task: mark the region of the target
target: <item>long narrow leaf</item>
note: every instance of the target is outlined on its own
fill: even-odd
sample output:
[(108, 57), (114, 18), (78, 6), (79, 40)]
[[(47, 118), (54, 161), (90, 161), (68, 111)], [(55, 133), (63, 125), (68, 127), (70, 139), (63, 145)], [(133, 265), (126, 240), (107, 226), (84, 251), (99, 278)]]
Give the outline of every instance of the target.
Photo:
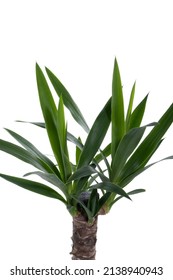
[(157, 147), (160, 142), (160, 141), (172, 123), (173, 121), (173, 104), (171, 104), (171, 105), (163, 115), (156, 126), (154, 127), (148, 135), (139, 146), (133, 154), (129, 159), (123, 169), (121, 174), (121, 178), (124, 178), (132, 174), (145, 165), (150, 158), (150, 156)]
[(55, 90), (59, 97), (62, 95), (63, 101), (65, 106), (68, 108), (76, 122), (82, 126), (87, 133), (89, 132), (89, 128), (83, 116), (78, 107), (67, 90), (64, 86), (54, 74), (47, 68), (46, 67), (46, 71), (51, 82)]
[(45, 170), (50, 173), (54, 173), (58, 175), (59, 178), (60, 176), (59, 172), (55, 165), (49, 158), (44, 155), (31, 143), (23, 137), (11, 130), (7, 129), (5, 130), (20, 143), (27, 151), (36, 156), (40, 159), (40, 164), (42, 163)]
[(11, 176), (3, 174), (0, 174), (0, 177), (4, 178), (4, 179), (21, 187), (25, 189), (48, 197), (57, 199), (61, 201), (66, 204), (66, 200), (58, 193), (53, 189), (45, 185), (38, 182), (28, 180), (21, 178)]
[(120, 141), (124, 135), (125, 131), (124, 109), (124, 104), (122, 88), (121, 79), (118, 64), (116, 58), (115, 60), (113, 73), (112, 90), (112, 105), (111, 103), (112, 108), (112, 112), (111, 116), (112, 120), (112, 161), (114, 158), (114, 156)]
[(100, 147), (105, 136), (107, 131), (110, 124), (111, 112), (111, 99), (109, 99), (105, 106), (99, 114), (94, 123), (89, 133), (87, 138), (83, 149), (79, 160), (78, 168), (80, 168), (84, 166), (87, 166), (92, 160)]
[(37, 63), (36, 66), (36, 73), (38, 90), (40, 101), (41, 106), (43, 114), (45, 120), (46, 128), (52, 148), (59, 167), (61, 175), (63, 180), (66, 180), (66, 170), (65, 166), (64, 157), (61, 144), (59, 134), (58, 135), (57, 115), (58, 115), (56, 106), (54, 102), (53, 98), (46, 80), (42, 71), (38, 65)]
[(47, 173), (38, 171), (33, 171), (35, 172), (30, 172), (25, 174), (24, 177), (31, 175), (37, 175), (43, 179), (57, 187), (67, 196), (67, 188), (65, 184), (54, 174)]
[(139, 127), (142, 121), (145, 110), (146, 104), (148, 97), (148, 95), (147, 95), (134, 110), (129, 119), (129, 123), (128, 130), (133, 128), (135, 127)]
[(30, 153), (26, 150), (19, 146), (4, 140), (0, 139), (0, 150), (13, 156), (27, 163), (32, 165), (40, 170), (45, 171), (47, 171), (47, 166), (44, 166), (42, 161), (37, 157), (33, 154)]
[(135, 82), (132, 88), (130, 98), (127, 112), (126, 119), (126, 131), (128, 131), (129, 123), (130, 119), (133, 106), (133, 104), (135, 93), (136, 84)]
[[(145, 189), (136, 189), (127, 193), (129, 196), (132, 195), (133, 195), (145, 192)], [(117, 197), (111, 204), (110, 207), (112, 207), (114, 203), (115, 203), (122, 198), (124, 197), (122, 196)]]
[(124, 166), (128, 158), (133, 152), (138, 145), (143, 136), (147, 126), (152, 126), (156, 124), (157, 123), (151, 123), (151, 124), (141, 127), (132, 129), (126, 134), (125, 135), (120, 142), (119, 146), (118, 147), (112, 163), (112, 172), (111, 179), (112, 177), (112, 182), (116, 182), (117, 177), (118, 177), (120, 172)]
[(108, 192), (115, 193), (123, 196), (129, 199), (131, 198), (127, 195), (127, 194), (122, 188), (117, 185), (114, 184), (110, 182), (105, 182), (103, 183), (99, 183), (90, 187), (90, 189), (102, 189), (107, 191)]

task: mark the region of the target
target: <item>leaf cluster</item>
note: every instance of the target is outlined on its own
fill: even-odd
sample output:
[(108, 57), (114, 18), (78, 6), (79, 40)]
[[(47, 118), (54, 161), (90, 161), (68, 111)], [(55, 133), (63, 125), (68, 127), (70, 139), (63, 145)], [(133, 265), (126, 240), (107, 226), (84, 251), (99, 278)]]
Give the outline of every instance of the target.
[[(136, 85), (134, 82), (130, 95), (126, 115), (124, 108), (124, 99), (120, 73), (117, 61), (115, 58), (113, 73), (112, 86), (112, 94), (100, 112), (90, 128), (77, 105), (68, 91), (56, 76), (47, 68), (45, 69), (48, 77), (57, 95), (59, 101), (57, 106), (48, 84), (46, 77), (37, 63), (36, 66), (36, 73), (38, 92), (39, 98), (44, 120), (44, 122), (29, 122), (39, 127), (44, 128), (47, 133), (54, 157), (54, 161), (39, 151), (33, 144), (23, 137), (15, 132), (8, 129), (5, 130), (19, 143), (19, 145), (0, 139), (0, 150), (13, 156), (33, 166), (36, 170), (25, 174), (23, 178), (0, 174), (1, 177), (23, 188), (58, 200), (64, 203), (73, 217), (79, 213), (85, 213), (87, 219), (91, 222), (96, 215), (103, 213), (107, 213), (118, 200), (124, 197), (131, 200), (130, 196), (136, 194), (146, 191), (143, 189), (137, 189), (127, 192), (124, 189), (133, 179), (156, 163), (148, 163), (163, 141), (163, 137), (173, 122), (173, 103), (170, 106), (157, 122), (152, 123), (145, 125), (141, 125), (144, 116), (148, 95), (134, 108), (135, 89)], [(68, 109), (72, 117), (88, 135), (83, 143), (79, 135), (74, 135), (67, 130), (67, 125), (65, 115), (65, 107)], [(72, 163), (69, 151), (69, 142), (75, 146), (76, 152), (76, 161)], [(103, 142), (110, 126), (111, 132), (110, 142), (106, 146), (102, 148)], [(45, 181), (44, 184), (25, 178), (32, 175), (37, 175)], [(144, 134), (148, 127), (151, 128), (147, 135)], [(173, 159), (172, 155), (164, 159)]]

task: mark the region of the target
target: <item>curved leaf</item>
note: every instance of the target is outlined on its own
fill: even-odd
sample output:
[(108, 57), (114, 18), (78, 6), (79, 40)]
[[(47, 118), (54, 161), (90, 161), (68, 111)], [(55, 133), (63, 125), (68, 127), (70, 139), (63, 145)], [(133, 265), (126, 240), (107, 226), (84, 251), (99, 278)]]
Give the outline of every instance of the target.
[(47, 173), (38, 171), (33, 171), (35, 172), (30, 172), (25, 174), (24, 177), (32, 175), (37, 175), (43, 179), (59, 188), (67, 197), (67, 190), (66, 190), (67, 188), (65, 184), (54, 174)]
[(66, 204), (67, 203), (65, 199), (58, 193), (53, 189), (43, 184), (33, 181), (28, 180), (21, 178), (11, 176), (3, 174), (0, 174), (0, 177), (4, 178), (4, 179), (21, 187), (25, 189), (48, 197), (57, 199), (61, 201)]
[(124, 135), (124, 136), (120, 142), (113, 160), (112, 164), (112, 168), (111, 181), (115, 182), (128, 158), (134, 151), (137, 147), (144, 134), (146, 127), (155, 125), (157, 123), (152, 123), (145, 126), (131, 129), (128, 133)]
[(5, 130), (24, 147), (27, 151), (36, 156), (40, 159), (40, 165), (42, 162), (44, 170), (47, 170), (47, 172), (52, 173), (52, 172), (56, 174), (59, 178), (60, 176), (59, 172), (55, 165), (49, 158), (44, 155), (31, 143), (23, 137), (11, 130), (7, 129)]
[(89, 132), (89, 128), (83, 116), (78, 107), (67, 90), (64, 86), (54, 74), (47, 68), (46, 67), (46, 71), (49, 78), (55, 90), (59, 97), (62, 95), (63, 101), (65, 106), (68, 108), (76, 122), (82, 126), (87, 133)]
[(120, 187), (119, 186), (114, 184), (110, 182), (102, 182), (104, 183), (99, 183), (90, 187), (90, 189), (102, 189), (107, 191), (108, 192), (115, 193), (123, 196), (131, 200), (127, 193)]
[(135, 172), (139, 169), (145, 166), (151, 156), (158, 146), (162, 138), (172, 123), (173, 121), (173, 104), (171, 104), (171, 105), (163, 115), (156, 126), (155, 126), (143, 141), (138, 147), (129, 159), (125, 165), (120, 176), (120, 180), (127, 177)]

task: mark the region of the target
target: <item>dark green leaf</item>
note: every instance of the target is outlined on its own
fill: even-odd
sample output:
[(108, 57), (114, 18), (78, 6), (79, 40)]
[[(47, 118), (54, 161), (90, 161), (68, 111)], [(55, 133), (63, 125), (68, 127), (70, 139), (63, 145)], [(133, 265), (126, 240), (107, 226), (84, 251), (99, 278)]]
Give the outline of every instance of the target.
[(144, 167), (157, 148), (162, 138), (172, 123), (173, 121), (173, 104), (171, 104), (171, 105), (164, 114), (161, 118), (158, 123), (151, 131), (148, 135), (138, 147), (129, 159), (125, 165), (122, 171), (120, 178), (121, 180), (132, 174), (142, 167)]
[(118, 64), (116, 58), (115, 60), (113, 73), (112, 92), (112, 105), (111, 103), (112, 111), (111, 115), (112, 125), (112, 160), (113, 160), (119, 143), (124, 135), (125, 131), (124, 109), (124, 104), (122, 88), (121, 79)]
[[(129, 196), (132, 195), (140, 193), (145, 192), (145, 189), (136, 189), (127, 193)], [(124, 197), (122, 196), (117, 197), (112, 203), (111, 206), (112, 208), (112, 205), (118, 201), (120, 199)]]
[(116, 180), (118, 177), (124, 165), (129, 157), (134, 151), (137, 147), (140, 141), (141, 140), (147, 126), (151, 126), (157, 124), (155, 123), (151, 123), (151, 124), (141, 127), (132, 129), (126, 134), (124, 136), (120, 142), (119, 146), (118, 147), (112, 163), (112, 172), (111, 181), (116, 182)]
[(129, 199), (131, 198), (127, 195), (127, 194), (122, 188), (117, 185), (114, 184), (110, 182), (102, 182), (104, 183), (99, 183), (90, 187), (90, 189), (102, 189), (107, 191), (108, 192), (115, 193), (123, 196)]
[(40, 152), (34, 145), (24, 138), (18, 134), (13, 131), (6, 129), (10, 135), (16, 139), (32, 156), (32, 154), (34, 155), (40, 159), (39, 164), (42, 164), (43, 168), (43, 170), (45, 170), (50, 173), (54, 173), (57, 174), (58, 177), (60, 177), (59, 171), (58, 170), (53, 162), (47, 157)]
[(25, 177), (31, 175), (37, 175), (41, 177), (43, 179), (59, 188), (67, 197), (67, 188), (65, 184), (54, 174), (47, 173), (38, 171), (33, 171), (35, 172), (30, 172), (24, 175)]
[(131, 113), (132, 111), (134, 98), (135, 92), (136, 83), (133, 84), (135, 85), (133, 85), (130, 97), (128, 108), (126, 118), (126, 131), (128, 131), (130, 118), (131, 117)]
[(37, 63), (36, 66), (36, 71), (37, 83), (40, 101), (41, 106), (43, 114), (45, 120), (46, 128), (52, 148), (54, 154), (58, 164), (63, 181), (67, 179), (66, 169), (65, 165), (64, 154), (62, 148), (58, 131), (57, 116), (58, 114), (56, 106), (54, 102), (53, 98), (46, 80), (42, 71), (38, 65)]
[(69, 177), (68, 182), (70, 182), (81, 179), (82, 178), (89, 176), (92, 174), (97, 173), (97, 172), (93, 167), (89, 166), (86, 166), (82, 167), (78, 169)]
[(131, 115), (130, 119), (129, 120), (129, 125), (128, 130), (133, 128), (135, 127), (139, 127), (142, 121), (145, 110), (147, 100), (148, 96), (148, 94), (135, 109)]
[(55, 90), (59, 97), (62, 95), (63, 100), (64, 104), (69, 110), (71, 113), (73, 117), (77, 122), (77, 123), (81, 125), (87, 133), (89, 132), (89, 128), (83, 116), (78, 107), (67, 90), (55, 75), (47, 68), (46, 67), (46, 71), (51, 82)]
[(93, 159), (95, 155), (100, 147), (105, 136), (107, 131), (110, 124), (111, 106), (111, 99), (109, 99), (105, 106), (99, 114), (94, 123), (89, 133), (82, 151), (79, 161), (78, 168), (80, 168), (84, 166), (87, 166)]
[(21, 147), (7, 141), (0, 139), (0, 150), (4, 151), (4, 152), (9, 154), (27, 163), (32, 165), (37, 168), (41, 170), (46, 171), (46, 167), (44, 165), (43, 167), (43, 162), (37, 157)]
[(0, 177), (4, 178), (4, 179), (21, 187), (25, 189), (48, 197), (57, 199), (61, 201), (66, 204), (66, 200), (58, 193), (53, 189), (43, 184), (33, 181), (28, 180), (21, 178), (11, 176), (3, 174), (0, 174)]

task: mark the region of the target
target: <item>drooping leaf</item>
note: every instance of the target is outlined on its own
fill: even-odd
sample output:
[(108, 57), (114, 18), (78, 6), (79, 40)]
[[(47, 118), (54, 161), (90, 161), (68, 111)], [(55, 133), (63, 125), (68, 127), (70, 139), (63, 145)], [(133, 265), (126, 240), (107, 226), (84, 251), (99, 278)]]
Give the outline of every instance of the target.
[[(130, 197), (130, 195), (138, 194), (146, 191), (144, 190), (146, 189), (136, 189), (127, 193)], [(111, 204), (110, 207), (112, 207), (114, 203), (115, 203), (122, 198), (124, 197), (122, 196), (117, 197)]]
[(47, 171), (47, 165), (43, 164), (45, 163), (39, 159), (36, 155), (32, 154), (26, 150), (19, 146), (4, 140), (0, 139), (0, 150), (5, 152), (27, 163), (32, 165), (40, 170), (45, 171)]
[(87, 133), (89, 132), (89, 128), (81, 112), (76, 104), (67, 90), (64, 86), (54, 74), (47, 68), (46, 67), (46, 71), (51, 82), (55, 90), (59, 97), (62, 95), (63, 101), (65, 106), (68, 108), (76, 122), (82, 126)]
[(37, 175), (46, 181), (52, 184), (57, 187), (67, 196), (67, 188), (65, 184), (54, 174), (47, 173), (38, 171), (33, 171), (35, 172), (30, 172), (25, 174), (24, 177), (31, 175)]
[(108, 192), (115, 193), (123, 196), (129, 199), (131, 198), (127, 195), (127, 194), (122, 188), (117, 185), (114, 184), (110, 182), (102, 182), (104, 183), (99, 183), (90, 187), (90, 189), (102, 189), (107, 191)]
[(32, 154), (40, 159), (39, 163), (43, 165), (43, 169), (50, 173), (55, 173), (59, 178), (60, 176), (59, 172), (58, 170), (54, 163), (47, 157), (40, 152), (35, 146), (26, 139), (13, 131), (8, 129), (5, 130), (13, 137), (32, 155)]
[(61, 201), (66, 204), (66, 200), (58, 193), (53, 189), (45, 185), (38, 182), (28, 180), (21, 178), (11, 176), (3, 174), (0, 174), (0, 177), (4, 178), (4, 179), (21, 187), (25, 189), (48, 197), (57, 199)]

